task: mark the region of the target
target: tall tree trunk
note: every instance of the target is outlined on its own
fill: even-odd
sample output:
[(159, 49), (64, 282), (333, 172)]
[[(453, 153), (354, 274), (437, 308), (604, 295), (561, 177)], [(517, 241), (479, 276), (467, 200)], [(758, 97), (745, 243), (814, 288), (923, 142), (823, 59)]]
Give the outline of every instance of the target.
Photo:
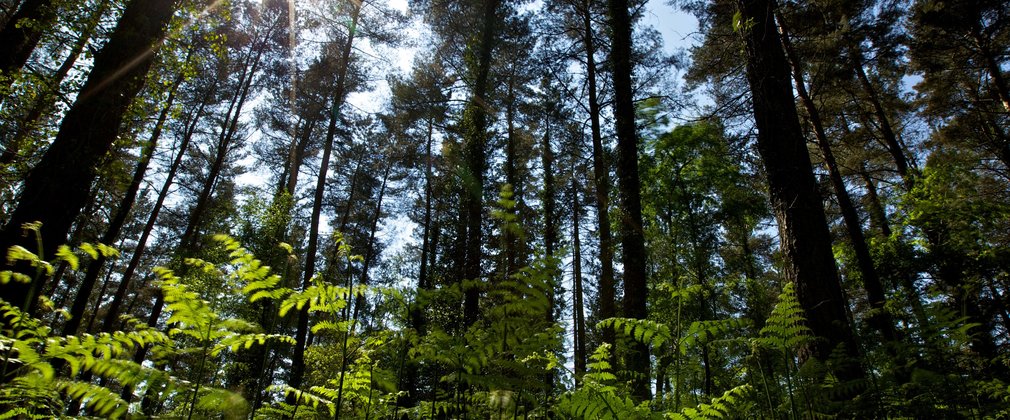
[[(997, 60), (995, 55), (990, 47), (989, 41), (985, 39), (982, 33), (982, 29), (979, 24), (971, 32), (971, 36), (975, 43), (984, 61), (986, 70), (991, 78), (991, 85), (995, 97), (1001, 104), (1004, 111), (1010, 112), (1010, 90), (1004, 77), (1001, 69), (1001, 65)], [(979, 16), (980, 22), (983, 18)]]
[[(508, 81), (506, 101), (506, 139), (505, 168), (506, 182), (511, 188), (515, 205), (507, 211), (517, 216), (522, 196), (522, 187), (517, 168), (518, 154), (518, 140), (515, 127), (516, 107), (515, 87), (516, 79), (515, 69), (513, 67), (508, 76)], [(519, 239), (510, 228), (503, 231), (505, 262), (504, 278), (508, 278), (519, 268)]]
[[(545, 124), (545, 131), (542, 144), (542, 162), (544, 173), (543, 184), (544, 238), (545, 253), (549, 257), (554, 257), (557, 251), (558, 233), (558, 220), (556, 206), (556, 190), (554, 174), (554, 153), (551, 146), (551, 129), (550, 120), (552, 112), (548, 111)], [(547, 293), (548, 303), (545, 318), (547, 325), (553, 325), (555, 321), (555, 314), (557, 282), (560, 273), (555, 267), (548, 276)], [(555, 379), (552, 371), (545, 374), (545, 395), (550, 396), (553, 392)]]
[(573, 198), (572, 215), (573, 230), (572, 234), (573, 252), (573, 292), (574, 356), (574, 372), (576, 387), (580, 384), (583, 376), (586, 372), (587, 355), (586, 350), (586, 337), (583, 296), (584, 296), (582, 273), (581, 241), (580, 234), (581, 205), (578, 193), (579, 189), (574, 175), (572, 181)]
[[(64, 243), (71, 225), (89, 198), (90, 187), (97, 175), (97, 165), (112, 148), (127, 108), (142, 87), (153, 59), (153, 53), (163, 37), (168, 23), (174, 13), (177, 2), (172, 0), (156, 1), (131, 0), (109, 40), (96, 56), (93, 68), (75, 101), (63, 119), (56, 139), (26, 179), (20, 201), (0, 235), (0, 250), (6, 250), (14, 245), (33, 246), (21, 233), (22, 225), (34, 221), (42, 221), (41, 240), (46, 248), (43, 258), (52, 259), (59, 244)], [(11, 282), (0, 291), (0, 298), (22, 307), (34, 298), (39, 285), (37, 281), (29, 284)], [(14, 268), (4, 261), (1, 269), (13, 269), (32, 276), (35, 270), (22, 264)]]
[[(348, 328), (344, 335), (342, 340), (341, 363), (339, 373), (335, 420), (339, 419), (343, 396), (345, 373), (351, 356), (347, 352), (349, 337), (354, 333), (362, 307), (366, 304), (364, 294), (356, 294), (353, 311)], [(368, 283), (368, 274), (370, 270), (370, 263), (374, 259), (375, 239), (378, 223), (381, 216), (382, 202), (385, 195), (391, 164), (387, 163), (383, 175), (380, 190), (377, 198), (375, 211), (372, 220), (366, 253), (363, 258), (363, 266), (359, 284), (365, 287)], [(351, 281), (352, 277), (348, 275), (348, 288), (352, 289)]]
[(183, 255), (193, 252), (197, 248), (204, 217), (220, 176), (225, 167), (229, 152), (235, 139), (243, 109), (248, 97), (273, 27), (270, 27), (264, 36), (250, 46), (251, 50), (242, 66), (242, 72), (222, 124), (216, 147), (216, 153), (192, 210), (185, 230), (180, 238), (179, 248)]
[(860, 168), (859, 175), (863, 182), (866, 190), (866, 205), (871, 220), (870, 228), (878, 231), (882, 237), (886, 238), (890, 237), (892, 233), (886, 213), (878, 195), (876, 183), (872, 179), (866, 169), (865, 164)]
[[(432, 179), (432, 164), (433, 122), (429, 117), (427, 124), (427, 130), (425, 154), (425, 180), (424, 195), (425, 205), (422, 228), (422, 240), (418, 274), (418, 281), (415, 300), (410, 304), (409, 325), (419, 338), (426, 336), (426, 320), (423, 306), (420, 300), (424, 299), (426, 291), (430, 290), (429, 277), (429, 259), (433, 257), (435, 252), (432, 239), (432, 202), (433, 196)], [(418, 367), (416, 362), (408, 360), (406, 368), (404, 389), (405, 395), (397, 401), (397, 407), (414, 407), (420, 400), (417, 387), (418, 375)]]
[(202, 118), (205, 108), (215, 94), (216, 88), (216, 83), (204, 97), (196, 111), (192, 116), (190, 122), (184, 132), (175, 157), (170, 166), (164, 183), (161, 188), (143, 229), (131, 258), (123, 272), (119, 283), (103, 321), (101, 330), (105, 332), (111, 332), (115, 330), (115, 324), (121, 311), (121, 307), (128, 291), (134, 275), (139, 266), (146, 248), (147, 242), (153, 230), (168, 194), (194, 135), (198, 122)]
[[(0, 60), (0, 90), (4, 90), (10, 86), (12, 76), (23, 68), (45, 32), (56, 23), (58, 1), (51, 0), (25, 0), (0, 31)], [(155, 21), (162, 16), (152, 9), (152, 17)], [(167, 7), (173, 7), (170, 3)], [(138, 35), (143, 36), (139, 31)]]
[[(807, 350), (820, 360), (827, 360), (834, 349), (840, 348), (850, 361), (858, 361), (860, 357), (847, 317), (846, 306), (833, 256), (830, 237), (820, 195), (802, 133), (792, 94), (789, 69), (774, 22), (774, 0), (737, 0), (742, 20), (747, 23), (744, 35), (747, 58), (747, 77), (751, 88), (754, 117), (758, 131), (757, 146), (766, 170), (771, 201), (778, 224), (780, 241), (785, 260), (785, 276), (795, 283), (800, 303), (806, 314), (808, 325), (816, 336), (823, 337), (825, 341), (811, 344)], [(846, 363), (838, 366), (835, 373), (842, 380), (860, 379), (865, 376), (859, 363)]]
[[(367, 286), (369, 282), (369, 273), (372, 262), (376, 259), (375, 250), (375, 238), (377, 233), (378, 223), (381, 218), (383, 201), (385, 197), (391, 168), (391, 164), (388, 163), (393, 160), (388, 160), (382, 176), (382, 180), (376, 202), (376, 207), (371, 222), (369, 237), (362, 267), (362, 271), (359, 283), (363, 286)], [(354, 313), (358, 314), (365, 303), (364, 295), (360, 294), (356, 296)], [(357, 316), (355, 315), (353, 320), (357, 321)]]
[(847, 190), (836, 161), (819, 112), (805, 85), (803, 64), (793, 50), (787, 25), (781, 14), (775, 13), (781, 34), (782, 45), (792, 69), (796, 92), (807, 114), (829, 175), (847, 231), (850, 243), (856, 256), (857, 264), (869, 304), (872, 310), (868, 320), (871, 326), (878, 330), (886, 342), (893, 342), (898, 338), (892, 319), (885, 307), (886, 297), (884, 288), (876, 269), (862, 229), (862, 225), (856, 209)]
[[(346, 39), (341, 52), (341, 65), (338, 73), (331, 105), (331, 113), (323, 146), (323, 153), (314, 193), (302, 285), (303, 290), (311, 286), (312, 279), (315, 274), (315, 269), (319, 237), (319, 227), (327, 174), (342, 103), (344, 99), (348, 67), (360, 12), (363, 2), (356, 2), (352, 11)], [(295, 346), (292, 357), (292, 366), (289, 378), (289, 385), (294, 388), (300, 388), (304, 374), (304, 353), (307, 346), (309, 313), (306, 308), (299, 311), (298, 315), (295, 339)]]
[(284, 183), (284, 188), (287, 193), (293, 196), (296, 190), (299, 172), (305, 157), (306, 150), (312, 138), (312, 133), (319, 120), (313, 119), (306, 122), (299, 140), (291, 145), (290, 156), (286, 179)]
[[(598, 221), (600, 276), (597, 286), (598, 294), (599, 318), (604, 319), (616, 317), (616, 291), (613, 260), (613, 242), (611, 234), (610, 209), (610, 171), (602, 141), (600, 108), (597, 85), (594, 34), (591, 21), (591, 3), (587, 0), (584, 4), (583, 17), (583, 41), (586, 54), (586, 72), (592, 142), (593, 166), (593, 182), (595, 194), (595, 203)], [(615, 332), (611, 329), (605, 329), (602, 333), (603, 342), (613, 345), (615, 341)], [(616, 361), (616, 353), (612, 353), (612, 363)]]
[[(472, 69), (474, 75), (472, 92), (464, 113), (464, 119), (469, 121), (464, 131), (465, 175), (467, 179), (463, 184), (463, 208), (465, 224), (465, 256), (463, 264), (463, 279), (474, 281), (479, 280), (482, 274), (481, 268), (483, 237), (482, 231), (483, 193), (486, 165), (486, 149), (489, 111), (487, 94), (491, 87), (489, 82), (490, 70), (499, 19), (498, 12), (500, 0), (484, 0), (479, 39), (475, 54), (477, 58), (476, 68)], [(478, 319), (480, 291), (478, 287), (471, 287), (464, 291), (463, 314), (464, 326), (470, 326)]]
[[(621, 216), (618, 224), (622, 247), (622, 262), (624, 269), (624, 316), (636, 319), (647, 319), (646, 251), (644, 245), (638, 166), (638, 139), (636, 128), (632, 80), (632, 25), (628, 0), (608, 0), (608, 6), (612, 36), (611, 60), (613, 67), (614, 111), (617, 139), (617, 170)], [(627, 369), (633, 374), (631, 392), (637, 400), (648, 400), (651, 394), (650, 387), (651, 382), (649, 349), (647, 344), (635, 341), (626, 356)]]

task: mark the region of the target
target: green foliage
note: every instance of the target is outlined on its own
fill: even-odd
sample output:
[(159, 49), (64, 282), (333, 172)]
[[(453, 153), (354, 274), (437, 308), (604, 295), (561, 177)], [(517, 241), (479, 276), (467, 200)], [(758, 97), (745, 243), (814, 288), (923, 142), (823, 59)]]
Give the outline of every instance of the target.
[[(69, 366), (70, 378), (85, 372), (101, 378), (111, 379), (121, 384), (131, 386), (163, 376), (162, 372), (141, 366), (127, 359), (131, 352), (145, 345), (171, 345), (168, 335), (142, 327), (133, 331), (64, 337), (53, 336), (49, 327), (43, 326), (40, 320), (26, 316), (20, 309), (0, 300), (4, 328), (0, 341), (4, 347), (3, 374), (12, 376), (11, 382), (0, 390), (0, 409), (5, 410), (4, 416), (46, 417), (61, 414), (63, 407), (62, 394), (75, 403), (83, 403), (96, 414), (109, 417), (120, 417), (126, 413), (128, 406), (117, 393), (102, 386), (60, 377), (54, 365)], [(26, 406), (20, 403), (25, 401), (31, 402)]]
[(613, 368), (610, 363), (610, 348), (609, 344), (603, 344), (594, 351), (587, 366), (588, 370), (583, 377), (583, 384), (580, 388), (566, 393), (560, 397), (553, 411), (558, 415), (564, 418), (581, 419), (658, 419), (663, 417), (658, 414), (651, 412), (647, 401), (637, 405), (626, 392), (622, 392), (615, 384), (617, 378), (612, 372)]
[(792, 354), (801, 346), (809, 342), (812, 338), (811, 330), (805, 324), (805, 318), (792, 283), (786, 283), (779, 297), (779, 301), (775, 306), (765, 325), (760, 332), (760, 337), (754, 338), (753, 342), (757, 345), (781, 352), (785, 354)]
[(751, 401), (747, 399), (754, 389), (748, 384), (744, 384), (725, 391), (721, 396), (712, 399), (709, 403), (701, 404), (696, 408), (686, 408), (678, 413), (666, 413), (665, 418), (671, 420), (709, 420), (731, 418), (736, 417), (736, 413), (747, 412)]

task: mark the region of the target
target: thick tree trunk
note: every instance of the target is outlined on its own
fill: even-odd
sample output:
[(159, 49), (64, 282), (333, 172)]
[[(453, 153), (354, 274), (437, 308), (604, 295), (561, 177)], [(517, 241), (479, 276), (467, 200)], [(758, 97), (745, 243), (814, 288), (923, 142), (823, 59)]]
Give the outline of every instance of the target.
[(869, 317), (869, 324), (879, 331), (886, 342), (894, 342), (898, 337), (891, 317), (885, 308), (886, 298), (884, 288), (876, 269), (862, 229), (862, 223), (845, 185), (837, 164), (818, 109), (805, 86), (803, 64), (793, 50), (786, 23), (780, 14), (776, 14), (780, 30), (783, 48), (791, 65), (796, 91), (811, 123), (816, 141), (829, 174), (829, 179), (834, 190), (848, 235), (850, 244), (854, 250), (861, 279), (872, 311)]
[[(595, 44), (591, 18), (590, 1), (585, 1), (583, 11), (583, 40), (586, 56), (587, 83), (593, 154), (593, 177), (595, 196), (595, 203), (598, 221), (600, 274), (597, 287), (598, 292), (599, 319), (605, 319), (616, 317), (616, 291), (613, 262), (613, 240), (611, 235), (610, 208), (610, 171), (602, 142), (600, 109), (596, 76)], [(602, 334), (603, 343), (615, 344), (615, 332), (611, 329), (605, 329)], [(612, 362), (616, 361), (616, 353), (612, 353)]]
[[(175, 11), (176, 1), (153, 1), (132, 0), (127, 6), (109, 40), (96, 56), (93, 68), (79, 95), (65, 116), (55, 140), (38, 164), (27, 177), (20, 201), (0, 235), (0, 250), (5, 250), (14, 245), (27, 245), (34, 248), (21, 234), (23, 224), (35, 221), (42, 221), (41, 238), (46, 250), (43, 256), (47, 260), (53, 258), (58, 245), (64, 243), (71, 225), (89, 198), (90, 187), (97, 175), (97, 165), (112, 148), (127, 108), (141, 88), (153, 58), (153, 52), (163, 38), (167, 24)], [(34, 285), (20, 283), (6, 285), (0, 293), (0, 298), (21, 307), (34, 298)], [(2, 269), (15, 269), (32, 276), (34, 270), (25, 266), (11, 267), (4, 262)]]
[[(22, 69), (44, 34), (56, 22), (58, 2), (53, 0), (25, 0), (0, 31), (0, 81), (0, 90), (10, 86), (11, 76)], [(157, 20), (161, 15), (154, 11), (153, 19)], [(165, 7), (174, 7), (172, 3)]]
[[(462, 207), (465, 224), (465, 257), (463, 263), (463, 279), (477, 282), (483, 273), (481, 268), (483, 237), (482, 227), (483, 211), (483, 194), (486, 166), (486, 148), (489, 112), (487, 100), (487, 95), (490, 89), (489, 77), (498, 23), (498, 11), (500, 0), (484, 0), (479, 42), (476, 48), (476, 68), (472, 69), (474, 75), (472, 91), (464, 115), (470, 121), (464, 131), (464, 151), (466, 162)], [(478, 287), (471, 287), (464, 291), (463, 320), (465, 326), (471, 326), (479, 318), (479, 307), (480, 291)]]
[[(611, 60), (613, 66), (614, 110), (617, 139), (617, 172), (621, 215), (618, 223), (622, 246), (622, 262), (624, 269), (624, 317), (642, 319), (647, 318), (646, 251), (644, 245), (638, 166), (638, 139), (636, 127), (632, 80), (632, 24), (628, 0), (608, 0), (608, 6), (612, 36)], [(650, 358), (648, 345), (635, 341), (626, 355), (627, 369), (633, 373), (631, 392), (637, 400), (649, 400), (651, 392)]]
[(830, 237), (820, 195), (802, 133), (792, 94), (789, 69), (774, 22), (773, 13), (775, 8), (773, 0), (738, 0), (739, 9), (747, 28), (744, 32), (747, 57), (747, 76), (751, 89), (755, 122), (758, 130), (757, 145), (766, 170), (771, 201), (779, 227), (780, 244), (785, 258), (785, 273), (787, 278), (795, 283), (799, 300), (813, 333), (826, 341), (812, 344), (808, 349), (812, 356), (825, 361), (837, 347), (853, 362), (840, 365), (835, 372), (841, 380), (861, 379), (864, 374), (858, 362), (860, 356), (847, 317), (846, 306), (833, 256)]

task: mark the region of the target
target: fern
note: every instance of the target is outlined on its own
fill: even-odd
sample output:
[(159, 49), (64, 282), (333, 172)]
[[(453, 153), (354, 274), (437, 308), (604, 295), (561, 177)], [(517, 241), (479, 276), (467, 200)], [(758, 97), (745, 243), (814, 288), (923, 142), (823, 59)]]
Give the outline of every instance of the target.
[(695, 408), (687, 408), (682, 410), (678, 413), (667, 413), (664, 418), (672, 420), (708, 420), (734, 418), (734, 412), (748, 412), (744, 408), (750, 402), (746, 399), (753, 389), (749, 384), (744, 384), (728, 390), (718, 397), (714, 398), (708, 403), (701, 404)]
[(644, 319), (622, 318), (609, 318), (598, 323), (598, 328), (612, 328), (616, 331), (621, 332), (627, 336), (631, 337), (638, 341), (656, 348), (660, 348), (664, 344), (668, 342), (672, 339), (672, 333), (667, 325), (652, 320)]
[(610, 357), (610, 345), (605, 343), (594, 351), (587, 366), (589, 370), (583, 377), (583, 386), (575, 390), (565, 393), (559, 400), (554, 409), (555, 413), (564, 417), (582, 419), (655, 419), (662, 418), (660, 414), (651, 412), (648, 401), (636, 405), (629, 396), (622, 394), (615, 385), (616, 377), (611, 371), (612, 367), (608, 361)]
[(752, 339), (760, 346), (787, 353), (809, 342), (812, 338), (812, 332), (805, 324), (805, 318), (792, 283), (786, 283), (782, 292), (779, 296), (779, 300), (760, 332), (760, 337)]
[[(69, 366), (72, 377), (83, 371), (102, 378), (113, 379), (124, 385), (135, 385), (154, 377), (165, 376), (162, 372), (143, 367), (127, 359), (132, 352), (147, 343), (170, 344), (167, 335), (145, 329), (134, 331), (63, 337), (52, 337), (49, 328), (41, 326), (39, 320), (29, 317), (8, 303), (0, 301), (0, 312), (8, 326), (0, 339), (6, 349), (4, 370), (15, 375), (14, 379), (0, 391), (0, 408), (8, 410), (4, 415), (31, 417), (36, 415), (51, 416), (62, 411), (61, 392), (73, 401), (85, 404), (93, 413), (108, 417), (118, 417), (126, 414), (127, 404), (116, 393), (107, 388), (89, 383), (58, 378), (51, 361), (58, 360)], [(13, 404), (18, 401), (34, 401), (28, 407)]]

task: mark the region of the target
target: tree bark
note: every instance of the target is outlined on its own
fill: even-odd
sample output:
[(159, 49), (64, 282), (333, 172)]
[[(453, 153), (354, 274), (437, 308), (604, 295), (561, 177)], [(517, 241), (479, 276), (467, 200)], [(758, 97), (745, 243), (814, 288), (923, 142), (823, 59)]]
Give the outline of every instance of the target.
[[(617, 139), (617, 170), (621, 216), (618, 224), (622, 247), (622, 261), (624, 268), (624, 316), (636, 319), (647, 319), (646, 251), (644, 245), (638, 166), (638, 139), (636, 128), (632, 78), (632, 25), (628, 0), (608, 0), (608, 6), (612, 36), (611, 60), (613, 67), (614, 111)], [(631, 381), (631, 394), (640, 401), (650, 399), (650, 385), (651, 381), (649, 348), (647, 344), (635, 341), (626, 356), (627, 369), (635, 375)]]
[[(795, 283), (800, 303), (806, 314), (808, 324), (815, 335), (827, 341), (812, 343), (806, 351), (821, 360), (827, 360), (833, 349), (840, 348), (850, 361), (858, 361), (860, 357), (847, 316), (846, 307), (831, 247), (831, 240), (819, 192), (793, 100), (789, 69), (774, 22), (775, 4), (773, 0), (738, 0), (739, 10), (746, 27), (743, 31), (747, 57), (747, 77), (751, 88), (754, 117), (758, 132), (757, 146), (766, 170), (771, 201), (779, 228), (780, 244), (784, 255), (786, 278)], [(864, 374), (858, 362), (840, 364), (835, 373), (842, 380), (862, 379)]]
[[(470, 119), (464, 131), (464, 152), (466, 161), (462, 208), (465, 222), (465, 257), (463, 263), (463, 279), (478, 282), (482, 274), (481, 264), (483, 255), (482, 251), (483, 239), (482, 225), (483, 205), (483, 194), (486, 166), (486, 149), (489, 111), (487, 95), (490, 89), (489, 77), (498, 23), (498, 11), (500, 0), (484, 0), (479, 42), (476, 48), (476, 68), (472, 69), (474, 75), (471, 96), (464, 112), (464, 119)], [(471, 286), (464, 291), (463, 320), (465, 326), (470, 326), (478, 319), (480, 291), (478, 287)]]
[(864, 70), (863, 64), (864, 60), (862, 50), (858, 45), (853, 43), (849, 48), (851, 66), (873, 109), (873, 114), (877, 121), (879, 130), (887, 148), (895, 163), (898, 174), (902, 177), (907, 189), (911, 189), (912, 181), (909, 172), (909, 163), (904, 150), (895, 133), (877, 92)]
[(223, 121), (217, 143), (215, 157), (211, 164), (196, 202), (191, 210), (187, 227), (180, 238), (179, 250), (184, 254), (193, 252), (197, 248), (200, 238), (199, 232), (203, 224), (203, 220), (221, 172), (224, 168), (238, 128), (239, 120), (248, 97), (263, 55), (266, 49), (266, 44), (274, 27), (272, 25), (259, 41), (251, 45), (251, 50), (242, 66), (242, 71), (239, 82), (233, 95)]
[(884, 288), (876, 269), (862, 229), (862, 225), (856, 209), (847, 190), (836, 161), (819, 112), (805, 85), (803, 63), (793, 50), (786, 23), (780, 14), (776, 14), (784, 50), (791, 65), (796, 91), (801, 103), (806, 111), (831, 182), (855, 256), (861, 279), (872, 311), (868, 318), (869, 324), (879, 331), (886, 342), (896, 342), (897, 334), (892, 319), (885, 307), (886, 299)]
[[(550, 121), (552, 112), (548, 110), (545, 123), (545, 132), (542, 143), (542, 163), (544, 172), (543, 185), (544, 239), (545, 253), (548, 258), (554, 257), (557, 251), (558, 233), (558, 223), (556, 199), (556, 190), (554, 174), (554, 153), (551, 146), (551, 128)], [(555, 314), (557, 282), (560, 272), (553, 266), (548, 278), (546, 291), (548, 302), (544, 320), (548, 326), (555, 324)], [(555, 378), (553, 372), (549, 371), (545, 377), (545, 395), (550, 396), (553, 392)]]
[[(605, 319), (616, 317), (616, 291), (613, 262), (613, 240), (611, 235), (610, 208), (610, 172), (602, 142), (600, 108), (596, 76), (595, 47), (594, 35), (591, 20), (590, 1), (584, 3), (583, 17), (583, 41), (586, 54), (586, 75), (591, 128), (593, 159), (593, 177), (599, 241), (600, 276), (597, 287), (598, 292), (599, 319)], [(603, 329), (602, 338), (604, 343), (615, 344), (615, 332), (611, 329)], [(612, 353), (612, 363), (616, 361), (616, 354)]]
[(573, 291), (574, 355), (574, 371), (575, 381), (577, 388), (581, 383), (582, 377), (586, 372), (587, 355), (586, 350), (586, 336), (584, 310), (581, 249), (580, 228), (581, 206), (578, 194), (578, 185), (574, 176), (572, 180), (573, 199), (572, 216), (573, 230), (572, 234), (573, 252)]
[[(426, 319), (423, 307), (419, 301), (424, 299), (424, 294), (432, 287), (429, 283), (429, 265), (429, 260), (435, 255), (434, 242), (432, 238), (432, 206), (433, 192), (432, 181), (433, 177), (432, 166), (433, 121), (429, 118), (427, 122), (427, 131), (425, 153), (425, 180), (424, 195), (425, 205), (422, 228), (422, 237), (421, 254), (419, 264), (417, 291), (415, 299), (410, 305), (409, 324), (418, 337), (424, 337), (426, 333)], [(417, 386), (418, 376), (418, 365), (413, 361), (407, 361), (404, 390), (406, 394), (397, 401), (397, 407), (413, 407), (420, 399)]]
[[(131, 0), (109, 40), (96, 56), (94, 65), (79, 95), (65, 116), (55, 140), (26, 179), (20, 201), (0, 235), (0, 251), (15, 245), (32, 245), (21, 234), (22, 224), (41, 220), (41, 239), (46, 249), (42, 258), (52, 259), (59, 244), (64, 243), (71, 225), (89, 198), (90, 187), (97, 175), (98, 164), (112, 148), (127, 109), (142, 86), (153, 59), (153, 52), (159, 44), (176, 7), (176, 0), (156, 1)], [(34, 298), (33, 284), (11, 283), (0, 290), (0, 298), (21, 307)], [(35, 271), (23, 265), (12, 267), (4, 261), (2, 269), (15, 269), (30, 275)]]

